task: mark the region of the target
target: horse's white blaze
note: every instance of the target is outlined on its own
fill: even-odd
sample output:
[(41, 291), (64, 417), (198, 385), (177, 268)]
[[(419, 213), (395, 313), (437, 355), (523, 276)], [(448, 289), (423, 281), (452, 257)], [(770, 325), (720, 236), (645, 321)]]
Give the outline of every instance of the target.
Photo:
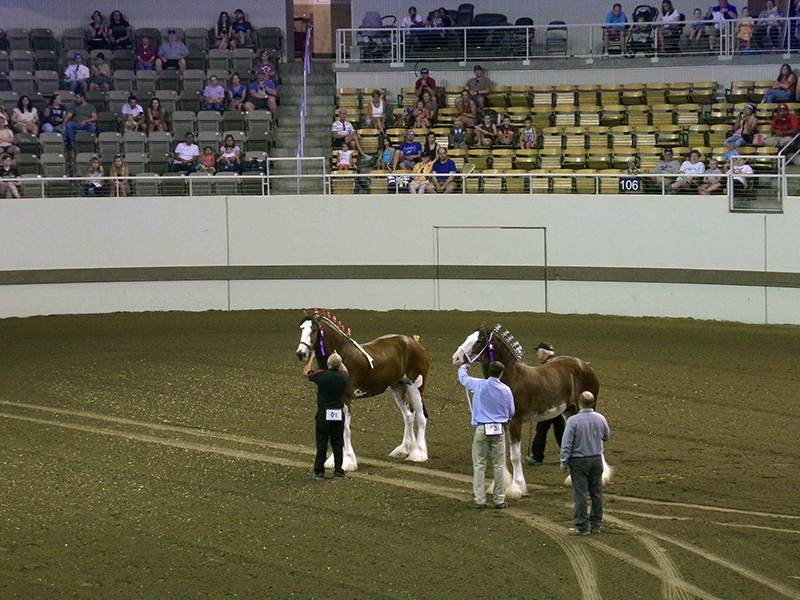
[(478, 339), (479, 331), (475, 331), (469, 335), (452, 356), (452, 361), (454, 366), (459, 366), (470, 360), (470, 353)]
[(300, 324), (301, 334), (301, 339), (296, 352), (297, 354), (302, 356), (303, 360), (307, 360), (311, 352), (311, 341), (312, 321), (308, 319)]
[(510, 456), (512, 465), (513, 473), (506, 477), (507, 482), (510, 481), (507, 485), (506, 494), (507, 498), (513, 499), (517, 499), (528, 495), (527, 486), (524, 476), (521, 459), (521, 441), (513, 441), (510, 445)]

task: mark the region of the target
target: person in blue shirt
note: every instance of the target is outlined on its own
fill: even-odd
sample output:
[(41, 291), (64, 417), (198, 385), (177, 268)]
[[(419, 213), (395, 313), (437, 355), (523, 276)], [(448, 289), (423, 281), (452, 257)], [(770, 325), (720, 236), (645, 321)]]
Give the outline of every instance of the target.
[(626, 15), (622, 10), (621, 4), (617, 3), (612, 6), (612, 11), (607, 14), (605, 22), (609, 25), (603, 28), (603, 58), (608, 58), (609, 39), (615, 38), (620, 41), (622, 54), (626, 53), (626, 28), (624, 24), (628, 22)]
[(399, 146), (399, 150), (395, 154), (393, 167), (395, 170), (399, 168), (407, 170), (413, 170), (414, 166), (420, 159), (422, 152), (422, 146), (420, 142), (415, 141), (415, 132), (412, 130), (408, 130), (404, 142)]
[(473, 392), (472, 413), (472, 424), (475, 428), (472, 451), (473, 457), (473, 480), (474, 508), (483, 509), (486, 505), (485, 473), (487, 458), (491, 459), (494, 471), (493, 501), (496, 509), (508, 508), (505, 499), (505, 441), (504, 426), (513, 416), (515, 412), (514, 399), (510, 388), (501, 381), (505, 365), (495, 360), (488, 366), (488, 379), (471, 378), (467, 373), (467, 364), (459, 366), (458, 375), (460, 383), (469, 391)]
[(447, 148), (441, 147), (437, 151), (437, 160), (433, 163), (432, 172), (442, 175), (434, 178), (427, 186), (426, 193), (453, 193), (455, 189), (455, 178), (454, 174), (458, 172), (454, 161), (448, 157)]
[[(568, 419), (561, 444), (561, 468), (563, 472), (569, 468), (573, 490), (575, 535), (600, 534), (603, 514), (603, 488), (602, 479), (604, 468), (603, 454), (604, 450), (603, 443), (610, 438), (610, 430), (605, 417), (594, 411), (595, 398), (591, 392), (585, 391), (580, 396), (581, 411)], [(591, 499), (591, 513), (587, 515), (587, 494)]]

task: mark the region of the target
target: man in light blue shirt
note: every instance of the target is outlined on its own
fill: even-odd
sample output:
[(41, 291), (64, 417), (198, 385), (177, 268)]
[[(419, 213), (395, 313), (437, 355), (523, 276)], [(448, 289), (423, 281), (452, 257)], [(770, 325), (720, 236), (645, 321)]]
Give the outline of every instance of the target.
[(621, 4), (617, 3), (612, 6), (612, 11), (607, 14), (605, 22), (609, 25), (603, 28), (603, 59), (608, 57), (609, 40), (614, 37), (620, 41), (622, 54), (625, 54), (626, 48), (626, 26), (622, 25), (628, 22), (626, 15), (623, 13)]
[(461, 365), (458, 372), (459, 381), (469, 391), (473, 392), (472, 417), (472, 424), (475, 428), (473, 443), (473, 490), (476, 509), (484, 509), (486, 504), (485, 473), (487, 458), (491, 458), (494, 471), (493, 499), (495, 508), (502, 509), (507, 507), (505, 500), (505, 459), (504, 426), (514, 415), (515, 409), (513, 396), (509, 387), (500, 381), (504, 370), (503, 364), (496, 361), (488, 365), (488, 379), (479, 379), (468, 376), (466, 363)]
[[(604, 441), (610, 438), (610, 430), (605, 417), (594, 411), (594, 395), (587, 391), (581, 394), (580, 399), (581, 411), (568, 419), (561, 443), (561, 470), (566, 471), (569, 467), (573, 488), (575, 535), (587, 535), (591, 532), (600, 534), (603, 514), (602, 501), (602, 486)], [(587, 516), (587, 494), (591, 499), (591, 514)]]

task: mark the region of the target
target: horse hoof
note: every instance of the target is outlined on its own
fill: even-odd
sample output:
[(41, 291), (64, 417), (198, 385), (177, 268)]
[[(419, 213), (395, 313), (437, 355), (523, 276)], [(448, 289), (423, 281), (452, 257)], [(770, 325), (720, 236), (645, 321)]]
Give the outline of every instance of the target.
[(389, 456), (397, 458), (407, 458), (409, 455), (409, 451), (404, 447), (406, 446), (401, 445), (396, 448), (391, 452), (390, 452)]
[(416, 462), (426, 462), (428, 459), (427, 452), (422, 451), (418, 450), (413, 450), (406, 458), (407, 461)]
[(516, 484), (512, 484), (506, 488), (506, 498), (513, 499), (518, 499), (522, 498), (525, 494), (524, 494), (522, 489)]

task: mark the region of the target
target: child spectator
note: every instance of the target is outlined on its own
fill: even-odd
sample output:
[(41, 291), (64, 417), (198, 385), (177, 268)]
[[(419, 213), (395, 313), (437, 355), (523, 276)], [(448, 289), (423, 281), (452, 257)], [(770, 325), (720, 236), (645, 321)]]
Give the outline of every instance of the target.
[(465, 122), (465, 118), (461, 116), (456, 116), (453, 127), (451, 127), (448, 139), (450, 148), (453, 148), (466, 150), (468, 147), (468, 130)]
[(425, 175), (431, 173), (433, 165), (430, 155), (426, 154), (423, 154), (421, 161), (414, 166), (412, 173), (413, 175), (412, 180), (409, 184), (409, 192), (413, 194), (424, 194), (426, 191), (428, 179)]
[(734, 174), (733, 180), (734, 192), (742, 192), (748, 187), (748, 183), (747, 179), (744, 175), (748, 174), (753, 175), (753, 170), (751, 166), (745, 163), (745, 159), (738, 157), (734, 157), (732, 162), (733, 164), (732, 168), (727, 172), (730, 174)]
[(352, 167), (351, 163), (352, 159), (353, 151), (348, 146), (347, 142), (343, 140), (341, 148), (338, 151), (337, 165), (338, 169), (351, 169)]
[(503, 115), (502, 124), (497, 129), (497, 143), (501, 145), (513, 147), (515, 138), (515, 131), (511, 123), (510, 115)]
[(106, 192), (104, 182), (102, 179), (104, 176), (104, 172), (99, 157), (94, 156), (89, 163), (86, 174), (85, 173), (86, 183), (84, 189), (87, 196), (105, 196)]
[(247, 87), (241, 83), (239, 74), (234, 72), (231, 78), (231, 85), (229, 85), (226, 91), (228, 102), (228, 110), (239, 112), (243, 112), (245, 108), (244, 103), (247, 92)]
[(422, 100), (416, 100), (415, 107), (412, 111), (412, 115), (414, 119), (414, 128), (429, 129), (431, 125), (427, 110), (425, 108)]
[(703, 195), (708, 195), (720, 188), (722, 184), (719, 176), (722, 172), (719, 168), (718, 161), (712, 158), (709, 162), (708, 169), (704, 172), (705, 176), (703, 180), (703, 184), (698, 187), (698, 192)]
[(736, 37), (736, 51), (751, 49), (751, 41), (755, 27), (755, 21), (750, 16), (749, 9), (746, 5), (742, 10), (743, 12), (737, 28)]
[(492, 146), (497, 135), (497, 126), (492, 122), (492, 118), (490, 114), (484, 114), (482, 121), (479, 125), (476, 125), (475, 129), (477, 140), (477, 145), (482, 146), (490, 147)]
[(95, 56), (90, 73), (89, 90), (94, 91), (98, 90), (109, 91), (112, 80), (113, 74), (109, 65), (105, 60), (104, 53), (100, 52)]
[(109, 176), (118, 178), (112, 181), (113, 196), (120, 197), (127, 197), (130, 193), (130, 188), (129, 181), (130, 173), (129, 169), (125, 164), (122, 155), (117, 154), (115, 157), (112, 165), (109, 171)]
[(693, 18), (688, 39), (691, 45), (692, 44), (700, 42), (705, 30), (705, 25), (703, 22), (703, 14), (700, 8), (696, 8), (693, 12)]
[(734, 141), (728, 140), (726, 143), (726, 147), (727, 149), (724, 155), (726, 161), (724, 165), (726, 169), (730, 168), (730, 165), (733, 157), (740, 155), (737, 149)]
[(0, 160), (0, 194), (5, 194), (5, 198), (20, 198), (18, 187), (20, 174), (13, 162), (12, 156), (8, 154), (3, 154)]
[(216, 159), (213, 148), (210, 146), (205, 146), (203, 151), (203, 155), (200, 162), (200, 166), (199, 170), (204, 172), (215, 173)]
[(529, 116), (524, 119), (524, 126), (519, 131), (519, 149), (528, 149), (535, 148), (538, 140), (537, 134), (532, 122), (532, 118)]

